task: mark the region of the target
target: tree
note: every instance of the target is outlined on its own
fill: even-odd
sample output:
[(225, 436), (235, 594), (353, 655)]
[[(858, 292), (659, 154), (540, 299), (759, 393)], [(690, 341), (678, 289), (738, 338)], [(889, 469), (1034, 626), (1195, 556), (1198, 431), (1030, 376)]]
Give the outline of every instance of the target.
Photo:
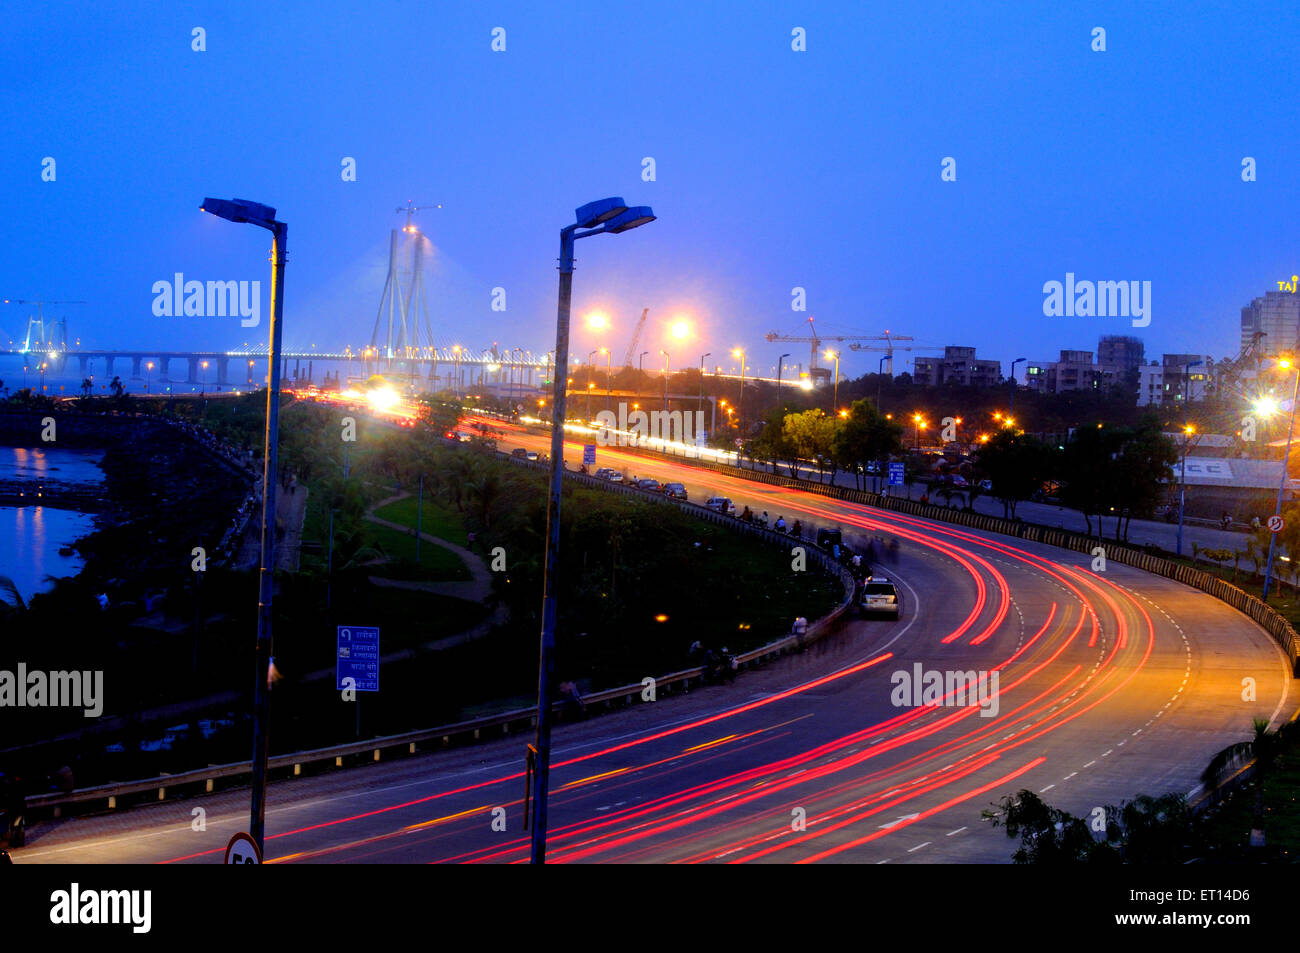
[(797, 478), (798, 453), (784, 430), (784, 419), (787, 413), (782, 407), (772, 411), (764, 421), (761, 431), (752, 443), (752, 451), (754, 455), (771, 463), (772, 472), (776, 473), (776, 465), (779, 460), (789, 462), (792, 475)]
[(1129, 522), (1134, 514), (1144, 517), (1151, 513), (1173, 477), (1172, 467), (1179, 457), (1175, 443), (1164, 435), (1161, 423), (1154, 414), (1147, 414), (1133, 429), (1119, 429), (1120, 451), (1113, 461), (1112, 474), (1107, 484), (1112, 493), (1112, 504), (1117, 515), (1115, 538), (1127, 540)]
[(871, 400), (864, 398), (853, 401), (849, 409), (848, 415), (840, 420), (831, 443), (830, 454), (840, 468), (851, 469), (858, 474), (858, 464), (880, 462), (882, 471), (890, 456), (903, 452), (903, 427), (881, 415)]
[(462, 403), (439, 395), (424, 393), (417, 398), (417, 414), (420, 420), (438, 435), (441, 436), (455, 429), (463, 412)]
[(830, 455), (836, 429), (836, 418), (826, 416), (819, 408), (799, 413), (786, 415), (782, 424), (784, 445), (791, 454), (791, 470), (794, 475), (797, 461), (815, 459)]
[(1047, 448), (1038, 440), (1024, 433), (1005, 428), (996, 433), (979, 448), (978, 467), (992, 483), (992, 495), (1004, 504), (1004, 517), (1015, 519), (1017, 503), (1029, 498), (1051, 476), (1052, 457)]

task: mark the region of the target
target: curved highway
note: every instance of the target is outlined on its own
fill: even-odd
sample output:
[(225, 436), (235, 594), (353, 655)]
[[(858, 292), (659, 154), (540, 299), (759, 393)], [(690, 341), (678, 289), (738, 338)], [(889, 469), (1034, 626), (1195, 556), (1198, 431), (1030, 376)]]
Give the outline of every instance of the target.
[[(693, 501), (716, 494), (804, 525), (839, 525), (847, 536), (900, 541), (898, 562), (877, 565), (904, 593), (900, 620), (853, 620), (803, 654), (739, 676), (734, 686), (706, 688), (556, 729), (548, 862), (1007, 862), (1016, 844), (980, 818), (983, 808), (1024, 787), (1078, 816), (1141, 794), (1192, 791), (1206, 762), (1224, 745), (1250, 737), (1252, 717), (1283, 721), (1297, 708), (1286, 659), (1264, 630), (1208, 595), (1116, 563), (1094, 573), (1088, 556), (749, 481), (685, 464), (601, 447), (598, 465), (685, 484)], [(269, 786), (266, 859), (271, 862), (527, 862), (528, 835), (523, 827), (523, 736)], [(248, 824), (246, 789), (37, 827), (15, 862), (218, 862), (228, 837)], [(950, 673), (986, 673), (987, 695), (964, 701), (948, 690)], [(550, 438), (507, 425), (502, 446), (547, 451)], [(945, 681), (940, 704), (918, 704), (933, 673)], [(193, 808), (206, 811), (206, 830), (193, 831)], [(582, 447), (573, 443), (565, 454), (576, 466)]]

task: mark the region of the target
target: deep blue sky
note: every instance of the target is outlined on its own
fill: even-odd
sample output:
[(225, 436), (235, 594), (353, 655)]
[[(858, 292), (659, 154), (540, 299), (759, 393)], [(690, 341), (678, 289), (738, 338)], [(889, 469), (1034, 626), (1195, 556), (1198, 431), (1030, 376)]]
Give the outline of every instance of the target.
[[(974, 344), (982, 357), (1052, 359), (1062, 347), (1094, 349), (1101, 333), (1140, 333), (1154, 357), (1166, 350), (1235, 354), (1240, 307), (1300, 269), (1295, 4), (608, 3), (371, 4), (10, 5), (0, 46), (5, 66), (1, 297), (87, 300), (64, 310), (82, 342), (111, 346), (228, 347), (252, 337), (232, 318), (154, 317), (152, 283), (163, 278), (268, 279), (266, 233), (199, 213), (204, 195), (248, 197), (276, 206), (290, 227), (285, 343), (329, 348), (369, 343), (396, 209), (408, 199), (444, 205), (419, 219), (437, 249), (428, 287), (439, 344), (553, 347), (557, 233), (579, 203), (615, 193), (661, 216), (642, 230), (580, 242), (574, 312), (606, 308), (616, 321), (613, 335), (577, 334), (574, 353), (609, 342), (620, 359), (642, 306), (652, 310), (644, 346), (657, 353), (668, 317), (693, 315), (698, 339), (675, 349), (674, 366), (745, 345), (763, 367), (785, 350), (806, 361), (807, 346), (766, 344), (765, 331), (799, 332), (807, 315), (790, 311), (790, 288), (802, 285), (821, 333), (912, 334), (921, 344)], [(1153, 323), (1135, 332), (1124, 318), (1044, 318), (1042, 285), (1070, 271), (1080, 278), (1153, 281)], [(21, 333), (27, 309), (0, 305), (0, 338)], [(878, 356), (845, 354), (844, 375), (875, 370)], [(340, 181), (341, 157), (357, 158), (358, 182)], [(1257, 158), (1258, 182), (1241, 182), (1241, 157)], [(942, 157), (957, 158), (957, 182), (940, 182)], [(57, 182), (40, 181), (42, 157), (56, 157)], [(490, 311), (492, 287), (506, 288), (508, 311)], [(658, 181), (641, 181), (641, 157), (655, 157)], [(1107, 52), (1090, 50), (1092, 27), (1107, 29)], [(794, 26), (807, 29), (807, 53), (790, 50)], [(192, 27), (207, 29), (207, 52), (191, 51)], [(492, 27), (507, 29), (505, 53), (490, 51)]]

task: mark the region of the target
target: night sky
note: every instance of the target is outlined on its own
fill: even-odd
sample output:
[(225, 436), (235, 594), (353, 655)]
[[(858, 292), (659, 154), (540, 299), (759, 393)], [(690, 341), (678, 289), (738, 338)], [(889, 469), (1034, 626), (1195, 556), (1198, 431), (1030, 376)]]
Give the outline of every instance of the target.
[[(437, 344), (521, 346), (540, 353), (553, 346), (558, 232), (580, 204), (612, 194), (653, 207), (660, 220), (630, 233), (579, 242), (574, 315), (604, 309), (614, 330), (575, 333), (574, 354), (609, 345), (619, 361), (643, 306), (652, 309), (642, 349), (673, 348), (673, 366), (737, 364), (725, 354), (741, 345), (763, 369), (785, 351), (806, 362), (807, 346), (764, 343), (764, 332), (802, 333), (810, 314), (822, 335), (895, 333), (928, 345), (973, 344), (982, 358), (1052, 360), (1061, 348), (1095, 349), (1100, 333), (1138, 333), (1148, 352), (1237, 353), (1240, 308), (1297, 271), (1297, 9), (1294, 4), (609, 3), (552, 4), (376, 4), (10, 5), (3, 30), (5, 143), (0, 155), (5, 235), (0, 297), (86, 300), (54, 311), (86, 345), (217, 349), (265, 339), (267, 325), (245, 330), (237, 317), (156, 317), (152, 285), (161, 279), (260, 280), (268, 303), (267, 233), (200, 213), (203, 196), (248, 198), (274, 206), (289, 226), (285, 345), (326, 349), (369, 344), (400, 204), (442, 204), (415, 218), (434, 244), (427, 282)], [(1152, 323), (1139, 331), (1124, 317), (1045, 317), (1043, 284), (1076, 278), (1152, 282)], [(20, 337), (29, 308), (0, 305), (0, 339)], [(878, 355), (845, 353), (844, 376), (876, 370)], [(666, 324), (680, 315), (692, 321), (693, 339), (669, 345)], [(807, 312), (791, 310), (792, 288), (806, 288)], [(1242, 158), (1255, 158), (1257, 181), (1242, 182)], [(956, 159), (956, 181), (941, 181), (943, 158)], [(342, 181), (343, 158), (356, 159), (356, 181)], [(44, 157), (55, 158), (55, 182), (41, 181)], [(495, 287), (506, 289), (506, 311), (491, 310)], [(806, 30), (806, 51), (791, 50), (794, 28)], [(1096, 26), (1105, 28), (1106, 52), (1091, 49)], [(193, 28), (205, 30), (206, 51), (193, 51)], [(492, 50), (494, 27), (505, 29), (505, 51)], [(655, 181), (642, 180), (644, 157), (655, 160)]]

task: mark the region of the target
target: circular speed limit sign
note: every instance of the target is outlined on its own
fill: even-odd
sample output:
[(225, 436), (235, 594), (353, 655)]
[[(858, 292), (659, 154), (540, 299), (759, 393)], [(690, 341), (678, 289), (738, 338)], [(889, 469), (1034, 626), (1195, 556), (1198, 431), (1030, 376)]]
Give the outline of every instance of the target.
[(226, 847), (224, 864), (261, 864), (262, 860), (260, 851), (256, 843), (248, 833), (240, 832), (233, 836)]
[(1267, 526), (1270, 531), (1274, 533), (1280, 532), (1285, 527), (1285, 520), (1279, 515), (1270, 516), (1267, 522)]

